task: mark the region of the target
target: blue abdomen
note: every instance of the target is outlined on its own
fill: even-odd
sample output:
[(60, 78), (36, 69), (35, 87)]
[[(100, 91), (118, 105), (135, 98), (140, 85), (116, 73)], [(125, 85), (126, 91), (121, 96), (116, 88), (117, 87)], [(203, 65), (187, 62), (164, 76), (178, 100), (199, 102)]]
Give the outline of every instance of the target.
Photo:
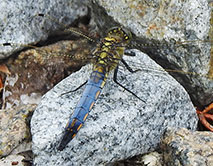
[(58, 148), (59, 150), (63, 150), (68, 143), (73, 139), (82, 126), (92, 108), (100, 93), (105, 83), (106, 77), (107, 74), (103, 72), (103, 73), (97, 71), (93, 71), (91, 74), (90, 78), (87, 83), (84, 91), (82, 96), (75, 109), (74, 112), (69, 120), (69, 121), (66, 126), (64, 135), (63, 136), (62, 140)]

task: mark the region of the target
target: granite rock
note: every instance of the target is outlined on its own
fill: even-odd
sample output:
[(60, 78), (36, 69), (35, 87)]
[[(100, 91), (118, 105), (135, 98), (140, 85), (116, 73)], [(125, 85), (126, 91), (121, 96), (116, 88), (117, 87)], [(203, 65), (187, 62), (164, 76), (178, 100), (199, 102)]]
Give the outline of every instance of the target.
[[(137, 48), (146, 53), (165, 68), (175, 71), (170, 73), (182, 84), (189, 94), (193, 102), (197, 106), (203, 106), (208, 104), (213, 101), (213, 96), (212, 92), (213, 86), (213, 70), (211, 49), (213, 44), (208, 40), (212, 41), (213, 31), (211, 20), (212, 15), (210, 6), (206, 0), (191, 0), (183, 2), (177, 1), (161, 1), (157, 0), (148, 2), (138, 0), (134, 1), (114, 1), (110, 0), (102, 1), (98, 0), (88, 1), (78, 1), (74, 0), (58, 1), (47, 0), (49, 1), (20, 1), (22, 2), (11, 1), (7, 3), (4, 0), (1, 7), (0, 21), (1, 19), (0, 29), (2, 33), (0, 41), (1, 44), (7, 42), (14, 43), (14, 47), (8, 46), (4, 46), (0, 47), (1, 53), (1, 58), (8, 57), (13, 51), (24, 47), (28, 44), (35, 44), (43, 40), (69, 25), (79, 18), (89, 14), (87, 4), (91, 9), (91, 19), (95, 25), (97, 24), (99, 32), (97, 33), (103, 34), (111, 27), (120, 25), (130, 29), (136, 35), (130, 47)], [(35, 16), (39, 13), (44, 14), (44, 17)]]
[(0, 160), (0, 165), (3, 166), (8, 166), (15, 165), (20, 166), (24, 166), (26, 165), (22, 162), (24, 158), (24, 157), (20, 155), (10, 155), (5, 158), (1, 159)]
[(31, 150), (31, 136), (29, 127), (26, 122), (27, 122), (27, 119), (31, 113), (35, 110), (35, 105), (25, 105), (23, 106), (19, 106), (19, 107), (2, 110), (1, 109), (0, 116), (0, 157), (6, 156), (9, 154), (16, 154), (23, 151), (30, 150)]
[(199, 166), (211, 166), (213, 163), (213, 133), (211, 132), (201, 132), (197, 131), (193, 132), (189, 130), (185, 129), (179, 129), (171, 128), (166, 131), (162, 141), (161, 148), (163, 152), (163, 158), (166, 166)]
[(210, 1), (209, 3), (205, 0), (199, 0), (179, 1), (175, 0), (171, 1), (161, 1), (157, 0), (151, 1), (142, 1), (138, 0), (134, 1), (118, 1), (108, 0), (104, 1), (100, 0), (94, 0), (91, 5), (93, 10), (95, 21), (103, 33), (109, 28), (116, 25), (121, 25), (131, 30), (135, 35), (135, 39), (130, 47), (139, 49), (147, 54), (165, 68), (177, 72), (170, 72), (184, 87), (189, 94), (193, 102), (197, 106), (203, 106), (208, 104), (213, 101), (213, 95), (212, 91), (213, 87), (213, 67), (212, 62), (213, 56), (212, 52), (213, 28), (211, 20), (213, 16)]
[(63, 166), (67, 165), (103, 165), (128, 158), (137, 155), (146, 153), (152, 151), (158, 147), (162, 135), (167, 127), (184, 127), (190, 129), (195, 130), (197, 125), (197, 118), (195, 110), (188, 95), (182, 86), (170, 76), (158, 65), (146, 55), (134, 49), (137, 57), (125, 57), (129, 65), (136, 69), (144, 69), (133, 74), (120, 67), (118, 81), (130, 89), (141, 98), (144, 102), (140, 101), (135, 97), (116, 85), (112, 80), (111, 74), (107, 83), (94, 108), (90, 113), (83, 127), (76, 136), (67, 146), (63, 151), (58, 151), (57, 148), (61, 139), (64, 128), (77, 103), (81, 96), (83, 89), (70, 93), (61, 96), (61, 94), (74, 89), (88, 79), (91, 71), (91, 66), (85, 66), (79, 71), (71, 75), (58, 84), (43, 97), (39, 105), (33, 115), (31, 122), (31, 127), (33, 146), (33, 152), (35, 156), (34, 164), (39, 166), (46, 165), (59, 165)]
[[(35, 44), (40, 41), (45, 40), (51, 35), (61, 28), (64, 28), (72, 23), (77, 19), (84, 16), (88, 14), (88, 8), (83, 2), (83, 0), (60, 0), (56, 1), (52, 0), (44, 0), (46, 1), (40, 0), (36, 1), (30, 0), (26, 0), (18, 1), (14, 0), (10, 1), (2, 0), (0, 8), (0, 32), (1, 30), (0, 44), (7, 43), (12, 43), (14, 46), (0, 46), (0, 58), (6, 58), (15, 51), (19, 50), (24, 47), (25, 47), (29, 44)], [(37, 16), (42, 13), (45, 17)]]

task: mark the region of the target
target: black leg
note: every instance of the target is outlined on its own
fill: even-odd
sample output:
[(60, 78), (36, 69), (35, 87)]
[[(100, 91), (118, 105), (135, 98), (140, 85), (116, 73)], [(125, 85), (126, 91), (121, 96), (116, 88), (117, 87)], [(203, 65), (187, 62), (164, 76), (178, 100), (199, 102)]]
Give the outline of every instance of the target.
[(122, 85), (118, 82), (117, 81), (118, 65), (114, 71), (113, 81), (127, 91), (133, 95), (137, 98), (145, 103), (145, 101), (143, 100), (131, 91)]
[(75, 89), (61, 94), (60, 96), (70, 93), (74, 92), (78, 90), (82, 87), (87, 83), (87, 81), (85, 82)]
[(128, 65), (124, 59), (121, 59), (121, 61), (125, 66), (128, 70), (129, 71), (132, 73), (134, 73), (138, 71), (140, 71), (140, 69), (134, 70)]

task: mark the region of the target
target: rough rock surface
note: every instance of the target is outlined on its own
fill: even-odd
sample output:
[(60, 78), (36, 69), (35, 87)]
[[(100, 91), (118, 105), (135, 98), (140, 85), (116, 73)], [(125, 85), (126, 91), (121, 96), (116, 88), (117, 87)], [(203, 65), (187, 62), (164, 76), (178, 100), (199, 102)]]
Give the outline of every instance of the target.
[[(162, 68), (150, 59), (147, 55), (135, 50), (137, 57), (125, 57), (130, 65), (135, 67), (144, 69), (133, 74), (121, 68), (119, 72), (119, 82), (120, 82), (139, 96), (145, 103), (139, 100), (118, 86), (109, 78), (107, 83), (94, 108), (87, 119), (84, 126), (73, 140), (68, 145), (63, 151), (57, 151), (56, 149), (61, 139), (62, 133), (66, 124), (76, 105), (82, 93), (83, 88), (75, 92), (60, 96), (64, 92), (74, 89), (85, 81), (89, 77), (90, 71), (88, 66), (83, 67), (80, 71), (73, 74), (61, 82), (45, 95), (42, 99), (40, 104), (34, 113), (31, 122), (31, 130), (33, 138), (33, 152), (35, 156), (34, 164), (39, 166), (46, 165), (59, 165), (63, 166), (68, 165), (102, 165), (152, 151), (158, 146), (161, 136), (167, 127), (185, 127), (189, 129), (195, 130), (197, 125), (197, 119), (195, 110), (190, 100), (188, 95), (183, 88), (170, 76), (166, 73), (162, 71)], [(149, 70), (155, 68), (155, 70)]]
[(165, 165), (172, 166), (212, 166), (213, 164), (213, 133), (211, 132), (193, 132), (186, 129), (176, 129), (172, 128), (167, 130), (162, 141), (161, 150), (162, 148)]
[(13, 165), (20, 166), (24, 166), (26, 165), (22, 162), (24, 158), (24, 157), (20, 155), (11, 155), (5, 158), (1, 159), (0, 160), (0, 165), (3, 166), (9, 166)]
[[(56, 2), (52, 0), (45, 1), (12, 1), (9, 2), (3, 1), (0, 7), (1, 11), (0, 18), (0, 23), (1, 36), (0, 43), (10, 42), (18, 44), (13, 47), (7, 46), (0, 47), (2, 58), (6, 57), (13, 50), (30, 43), (36, 43), (47, 38), (49, 34), (54, 34), (57, 30), (70, 24), (76, 19), (89, 13), (87, 8), (83, 3), (88, 3), (92, 10), (92, 19), (95, 18), (94, 21), (99, 26), (100, 34), (103, 34), (107, 29), (117, 25), (121, 25), (130, 29), (136, 36), (136, 37), (131, 47), (140, 49), (148, 54), (164, 67), (170, 69), (183, 71), (186, 73), (178, 72), (172, 73), (176, 78), (185, 88), (189, 94), (194, 104), (198, 106), (203, 106), (208, 104), (213, 101), (213, 96), (212, 92), (213, 86), (213, 65), (212, 43), (208, 42), (201, 42), (204, 40), (213, 40), (213, 28), (210, 23), (211, 13), (211, 9), (206, 0), (191, 0), (183, 2), (175, 0), (169, 1), (161, 1), (157, 0), (148, 2), (139, 0), (117, 1), (110, 0), (102, 1), (98, 0), (86, 1), (69, 0)], [(43, 17), (35, 17), (37, 13), (48, 14)], [(63, 23), (58, 25), (58, 22)]]
[(113, 163), (107, 164), (107, 166), (164, 166), (163, 159), (163, 158), (162, 154), (156, 151), (148, 153), (135, 156), (131, 158)]
[(51, 45), (34, 49), (30, 49), (26, 51), (21, 52), (16, 58), (11, 58), (4, 64), (8, 67), (11, 74), (6, 76), (6, 79), (4, 83), (4, 108), (9, 108), (21, 105), (32, 104), (38, 104), (40, 100), (42, 95), (44, 94), (60, 81), (82, 66), (85, 62), (85, 58), (90, 52), (90, 48), (87, 39), (80, 39), (78, 40), (60, 41)]
[[(56, 0), (58, 1), (50, 0), (44, 0), (46, 1), (40, 0), (36, 1), (30, 0), (24, 0), (20, 1), (12, 0), (13, 1), (2, 0), (0, 7), (0, 29), (1, 35), (0, 40), (0, 44), (10, 42), (15, 44), (14, 47), (6, 46), (0, 46), (0, 59), (7, 57), (15, 50), (28, 44), (36, 43), (47, 38), (51, 34), (56, 30), (60, 28), (65, 28), (66, 25), (70, 25), (74, 20), (80, 17), (85, 16), (88, 12), (88, 8), (83, 4), (83, 0)], [(44, 14), (46, 17), (36, 16), (39, 14)]]
[(157, 0), (153, 1), (142, 1), (138, 0), (134, 1), (129, 0), (127, 1), (120, 1), (108, 0), (104, 1), (100, 0), (96, 0), (92, 5), (97, 24), (103, 29), (106, 29), (119, 23), (120, 24), (130, 29), (137, 37), (134, 42), (132, 47), (138, 48), (150, 56), (165, 68), (184, 71), (186, 73), (178, 72), (171, 73), (184, 87), (186, 89), (195, 105), (200, 106), (206, 105), (213, 101), (213, 95), (212, 91), (213, 87), (213, 64), (212, 43), (208, 42), (201, 42), (204, 40), (213, 40), (213, 28), (210, 22), (211, 16), (211, 9), (206, 0), (199, 0), (179, 1), (175, 0), (169, 1), (161, 1)]
[(29, 114), (35, 109), (35, 105), (24, 105), (26, 106), (22, 106), (15, 108), (17, 109), (11, 109), (1, 110), (0, 113), (0, 157), (5, 156), (12, 153), (15, 149), (16, 153), (19, 152), (27, 150), (27, 148), (31, 148), (31, 144), (28, 144), (31, 139), (30, 130), (26, 123), (26, 120)]
[(145, 166), (163, 166), (162, 156), (163, 155), (158, 153), (158, 152), (152, 152), (147, 154), (143, 156), (142, 157), (142, 162), (144, 165)]

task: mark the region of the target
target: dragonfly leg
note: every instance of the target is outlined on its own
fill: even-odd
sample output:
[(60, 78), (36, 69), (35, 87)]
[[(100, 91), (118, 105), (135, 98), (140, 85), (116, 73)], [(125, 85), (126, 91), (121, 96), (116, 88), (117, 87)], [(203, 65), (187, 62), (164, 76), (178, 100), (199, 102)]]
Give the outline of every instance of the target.
[(86, 80), (85, 82), (75, 89), (61, 94), (60, 96), (70, 93), (74, 92), (78, 90), (82, 87), (88, 82)]
[(128, 70), (129, 71), (132, 73), (134, 73), (138, 71), (140, 71), (140, 69), (134, 70), (128, 65), (124, 59), (121, 59), (121, 61), (125, 66)]
[(145, 101), (143, 100), (134, 93), (119, 83), (117, 80), (118, 66), (117, 66), (114, 71), (113, 80), (114, 82), (127, 91), (133, 95), (137, 98), (145, 103)]

